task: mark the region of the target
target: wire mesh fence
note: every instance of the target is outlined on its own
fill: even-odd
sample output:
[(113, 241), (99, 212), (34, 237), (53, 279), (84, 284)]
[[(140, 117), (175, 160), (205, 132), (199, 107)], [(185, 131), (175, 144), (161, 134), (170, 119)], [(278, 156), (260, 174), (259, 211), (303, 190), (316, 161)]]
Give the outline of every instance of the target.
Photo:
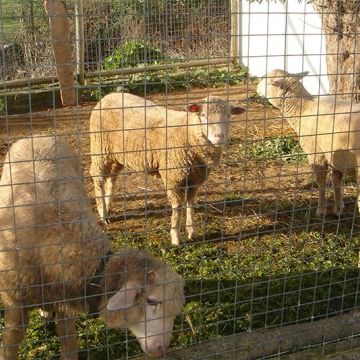
[[(46, 1), (47, 11), (40, 2), (30, 0), (0, 1), (2, 89), (0, 95), (0, 256), (1, 336), (0, 359), (31, 359), (74, 358), (101, 359), (129, 359), (142, 356), (176, 359), (251, 359), (277, 357), (318, 359), (358, 347), (359, 322), (357, 313), (359, 285), (358, 259), (359, 237), (357, 162), (358, 104), (343, 99), (356, 93), (356, 59), (345, 69), (342, 60), (356, 58), (356, 32), (347, 31), (345, 38), (353, 36), (352, 53), (346, 58), (341, 38), (337, 40), (343, 56), (332, 54), (330, 23), (333, 15), (345, 29), (346, 18), (354, 28), (356, 20), (355, 2), (336, 9), (321, 2), (253, 2), (189, 0), (83, 1), (84, 53), (85, 84), (76, 81), (79, 36), (74, 7), (81, 2)], [(76, 101), (71, 106), (60, 107), (60, 95), (70, 87), (62, 86), (54, 20), (65, 3), (70, 38), (72, 74), (70, 78)], [(355, 89), (343, 89), (325, 63), (335, 58), (338, 62), (339, 77)], [(240, 64), (231, 64), (236, 51), (237, 46)], [(193, 61), (203, 61), (196, 68), (188, 65)], [(323, 96), (328, 87), (335, 97)], [(29, 81), (41, 78), (41, 86)]]
[[(227, 56), (230, 44), (230, 6), (228, 1), (160, 1), (156, 0), (146, 1), (85, 1), (83, 3), (84, 12), (79, 21), (83, 22), (85, 43), (84, 56), (84, 66), (87, 71), (133, 67), (145, 64), (152, 64)], [(4, 47), (2, 73), (3, 80), (49, 76), (54, 74), (54, 63), (51, 38), (49, 36), (48, 16), (41, 2), (20, 0), (13, 2), (2, 2), (2, 10), (3, 26), (1, 42)], [(74, 11), (74, 1), (67, 4), (72, 47), (75, 47), (77, 42), (75, 30), (76, 17)]]

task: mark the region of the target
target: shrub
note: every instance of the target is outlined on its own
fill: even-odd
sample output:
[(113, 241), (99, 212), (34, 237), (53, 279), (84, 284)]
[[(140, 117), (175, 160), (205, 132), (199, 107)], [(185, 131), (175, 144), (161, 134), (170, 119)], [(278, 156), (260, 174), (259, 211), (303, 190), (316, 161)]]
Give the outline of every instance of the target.
[(125, 42), (122, 46), (118, 48), (109, 56), (104, 59), (103, 68), (107, 70), (118, 69), (130, 67), (135, 67), (139, 65), (150, 64), (156, 64), (160, 62), (165, 60), (165, 56), (160, 49), (154, 47), (150, 47), (142, 40), (130, 40)]

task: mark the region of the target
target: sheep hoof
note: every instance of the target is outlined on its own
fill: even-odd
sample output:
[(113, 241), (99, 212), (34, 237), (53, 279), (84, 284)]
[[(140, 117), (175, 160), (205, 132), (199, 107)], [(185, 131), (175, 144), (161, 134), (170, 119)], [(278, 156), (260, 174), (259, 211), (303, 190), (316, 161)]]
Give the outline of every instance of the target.
[(322, 208), (318, 208), (316, 211), (316, 215), (319, 219), (320, 218), (326, 215), (326, 209)]
[(197, 235), (197, 230), (194, 228), (191, 228), (187, 229), (187, 234), (188, 234), (187, 238), (190, 240), (194, 239)]
[(110, 223), (110, 219), (108, 218), (101, 218), (101, 222), (106, 225), (109, 225)]
[(343, 213), (344, 208), (344, 204), (339, 205), (341, 206), (334, 206), (334, 207), (333, 211), (336, 216), (341, 216)]
[(179, 231), (172, 229), (171, 232), (171, 241), (172, 245), (177, 246), (181, 245), (180, 244), (180, 236)]
[(53, 319), (55, 317), (55, 313), (53, 311), (49, 311), (41, 309), (38, 309), (38, 311), (39, 315), (49, 321)]

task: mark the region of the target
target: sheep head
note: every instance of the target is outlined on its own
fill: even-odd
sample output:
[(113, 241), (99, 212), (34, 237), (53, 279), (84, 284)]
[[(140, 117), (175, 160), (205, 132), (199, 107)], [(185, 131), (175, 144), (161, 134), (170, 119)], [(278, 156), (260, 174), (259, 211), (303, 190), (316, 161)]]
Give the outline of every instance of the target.
[(305, 89), (301, 83), (300, 80), (306, 76), (309, 72), (304, 72), (300, 73), (292, 74), (282, 70), (273, 70), (266, 75), (260, 82), (257, 87), (257, 92), (259, 95), (267, 98), (271, 104), (277, 108), (282, 108), (284, 98), (293, 96), (298, 97), (305, 95), (310, 95)]
[(138, 340), (143, 351), (152, 357), (159, 357), (164, 355), (170, 343), (174, 322), (175, 316), (181, 312), (184, 302), (183, 281), (179, 274), (174, 271), (163, 263), (159, 262), (158, 266), (149, 270), (144, 270), (140, 272), (129, 272), (126, 283), (113, 295), (107, 301), (100, 312), (100, 316), (110, 328), (129, 328), (134, 334)]
[[(230, 125), (230, 119), (231, 115), (244, 113), (247, 110), (243, 107), (230, 105), (228, 101), (216, 96), (209, 96), (201, 101), (200, 103), (192, 103), (186, 106), (185, 108), (188, 112), (197, 114), (200, 121), (202, 135), (215, 146), (221, 146), (227, 144)], [(196, 126), (200, 124), (192, 124), (192, 126)]]

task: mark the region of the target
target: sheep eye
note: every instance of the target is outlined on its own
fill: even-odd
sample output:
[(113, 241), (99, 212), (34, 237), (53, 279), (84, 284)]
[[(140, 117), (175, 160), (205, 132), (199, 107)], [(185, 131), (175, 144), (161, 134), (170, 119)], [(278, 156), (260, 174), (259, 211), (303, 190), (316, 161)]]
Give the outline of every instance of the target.
[(147, 298), (146, 304), (150, 306), (156, 306), (160, 304), (161, 304), (161, 302), (155, 299)]

